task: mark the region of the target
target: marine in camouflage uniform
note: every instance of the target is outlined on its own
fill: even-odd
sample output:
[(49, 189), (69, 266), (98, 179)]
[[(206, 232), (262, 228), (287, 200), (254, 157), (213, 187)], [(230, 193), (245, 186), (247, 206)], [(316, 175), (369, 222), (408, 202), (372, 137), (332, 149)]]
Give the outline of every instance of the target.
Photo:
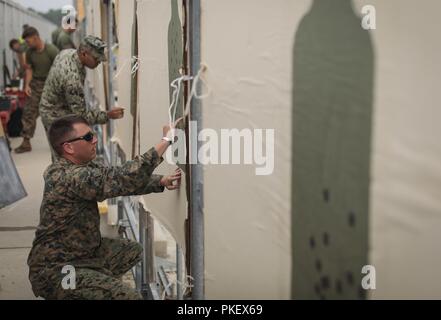
[[(67, 49), (60, 52), (54, 62), (53, 67), (48, 75), (40, 103), (40, 113), (46, 132), (54, 120), (70, 114), (76, 114), (86, 119), (91, 125), (98, 124), (105, 124), (109, 119), (107, 112), (99, 110), (87, 110), (84, 92), (84, 84), (86, 73), (85, 67), (81, 62), (77, 50), (71, 49)], [(106, 45), (103, 41), (96, 37), (88, 36), (82, 42), (94, 51), (99, 61), (105, 61), (104, 49)]]
[[(142, 248), (139, 244), (127, 240), (102, 238), (100, 232), (100, 219), (97, 203), (106, 199), (120, 196), (139, 195), (164, 191), (164, 187), (160, 183), (162, 176), (152, 174), (154, 170), (163, 160), (154, 148), (119, 167), (105, 167), (94, 161), (81, 165), (75, 164), (64, 158), (50, 165), (44, 173), (45, 185), (43, 200), (40, 212), (40, 221), (28, 260), (30, 281), (35, 295), (48, 299), (141, 299), (140, 295), (134, 290), (123, 284), (119, 278), (136, 264), (140, 259)], [(76, 289), (62, 289), (62, 279), (67, 275), (60, 272), (66, 264), (75, 267), (76, 277)]]

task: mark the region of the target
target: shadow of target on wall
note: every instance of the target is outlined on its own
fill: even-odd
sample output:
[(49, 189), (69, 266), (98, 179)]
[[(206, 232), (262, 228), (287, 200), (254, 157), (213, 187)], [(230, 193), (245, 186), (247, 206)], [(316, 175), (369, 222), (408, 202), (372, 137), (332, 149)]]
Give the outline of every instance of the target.
[(374, 55), (369, 33), (361, 27), (361, 19), (354, 11), (350, 0), (314, 0), (311, 9), (303, 18), (296, 32), (293, 57), (292, 144), (292, 298), (297, 299), (366, 299), (365, 290), (361, 289), (362, 267), (368, 264), (368, 219), (371, 131), (373, 91)]

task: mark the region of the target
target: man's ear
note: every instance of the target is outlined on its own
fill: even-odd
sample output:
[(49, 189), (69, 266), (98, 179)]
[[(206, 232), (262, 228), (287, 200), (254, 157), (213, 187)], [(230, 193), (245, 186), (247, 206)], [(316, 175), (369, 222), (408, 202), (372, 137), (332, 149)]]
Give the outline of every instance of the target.
[(69, 155), (72, 155), (74, 152), (73, 146), (69, 143), (64, 143), (62, 147), (64, 152), (65, 153)]
[(78, 52), (78, 56), (83, 59), (84, 59), (85, 54), (84, 50), (79, 49)]

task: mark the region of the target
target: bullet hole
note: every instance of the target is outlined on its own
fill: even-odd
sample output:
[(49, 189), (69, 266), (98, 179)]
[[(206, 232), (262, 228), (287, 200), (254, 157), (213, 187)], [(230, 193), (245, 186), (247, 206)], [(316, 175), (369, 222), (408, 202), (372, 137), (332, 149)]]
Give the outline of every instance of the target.
[(355, 213), (352, 211), (351, 211), (348, 216), (348, 222), (350, 227), (354, 227), (355, 225), (355, 219), (356, 221)]
[(342, 282), (339, 280), (337, 280), (336, 283), (336, 291), (338, 294), (342, 294), (343, 290)]
[(354, 282), (354, 278), (352, 272), (348, 271), (346, 274), (346, 279), (348, 284), (352, 286), (353, 286)]
[(309, 242), (311, 249), (314, 249), (316, 244), (315, 241), (314, 237), (312, 236), (311, 235)]
[(327, 289), (329, 289), (330, 285), (329, 277), (327, 276), (323, 276), (323, 278), (322, 276), (320, 280), (321, 284), (321, 287), (326, 290)]
[(326, 247), (327, 245), (328, 247), (330, 240), (329, 238), (330, 238), (328, 233), (326, 231), (323, 235), (323, 243)]
[(323, 197), (325, 202), (329, 202), (330, 198), (330, 194), (328, 189), (324, 189), (323, 192)]
[(318, 258), (315, 263), (315, 267), (318, 272), (321, 272), (322, 270), (322, 264), (320, 260)]

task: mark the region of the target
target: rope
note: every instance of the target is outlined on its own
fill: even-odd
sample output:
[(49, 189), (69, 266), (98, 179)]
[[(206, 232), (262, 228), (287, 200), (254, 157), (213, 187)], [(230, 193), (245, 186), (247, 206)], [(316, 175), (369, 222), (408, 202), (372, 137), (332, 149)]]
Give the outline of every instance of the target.
[[(211, 91), (203, 77), (203, 73), (207, 70), (207, 66), (201, 62), (201, 66), (196, 76), (195, 77), (184, 75), (172, 81), (170, 85), (173, 89), (172, 97), (172, 101), (169, 107), (169, 124), (173, 141), (175, 137), (175, 131), (177, 106), (182, 85), (182, 82), (187, 81), (193, 80), (189, 98), (184, 108), (183, 113), (183, 118), (187, 116), (189, 112), (192, 99), (195, 98), (201, 100), (206, 98), (210, 95)], [(200, 81), (206, 87), (207, 91), (205, 94), (198, 94), (197, 89)]]

